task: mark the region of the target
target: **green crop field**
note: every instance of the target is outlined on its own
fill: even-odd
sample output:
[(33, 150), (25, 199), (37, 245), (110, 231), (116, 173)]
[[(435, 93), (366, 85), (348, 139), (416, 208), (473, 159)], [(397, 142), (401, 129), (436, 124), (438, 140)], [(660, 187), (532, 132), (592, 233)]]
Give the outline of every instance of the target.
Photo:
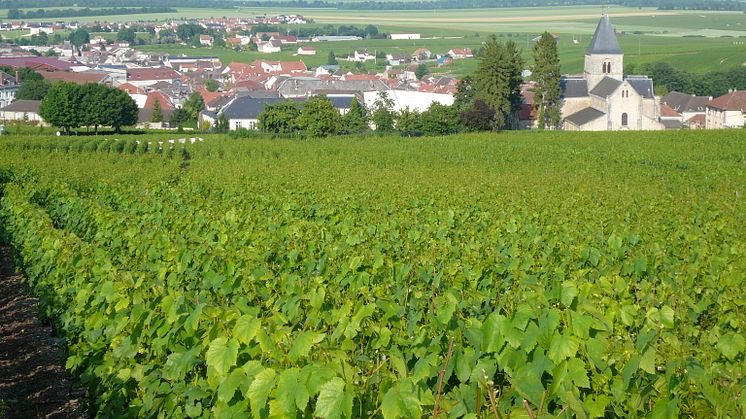
[(194, 144), (168, 143), (173, 134), (68, 139), (20, 136), (0, 138), (0, 238), (12, 245), (29, 284), (67, 344), (69, 369), (90, 389), (95, 414), (116, 417), (310, 417), (334, 418), (491, 417), (742, 417), (746, 415), (746, 199), (746, 130), (639, 133), (495, 133), (437, 138), (345, 137), (323, 140), (233, 140), (214, 135)]

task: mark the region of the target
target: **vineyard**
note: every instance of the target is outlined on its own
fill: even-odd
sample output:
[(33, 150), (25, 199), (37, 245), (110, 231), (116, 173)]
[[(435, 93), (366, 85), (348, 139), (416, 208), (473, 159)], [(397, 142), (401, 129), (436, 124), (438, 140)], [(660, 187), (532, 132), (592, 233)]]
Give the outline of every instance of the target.
[(0, 240), (10, 244), (33, 292), (66, 341), (68, 367), (90, 391), (93, 415), (106, 417), (532, 418), (557, 417), (746, 417), (746, 131), (588, 134), (566, 133), (505, 133), (439, 138), (340, 138), (324, 140), (235, 140), (209, 135), (202, 141), (172, 141), (139, 137), (70, 139), (19, 137), (0, 140)]

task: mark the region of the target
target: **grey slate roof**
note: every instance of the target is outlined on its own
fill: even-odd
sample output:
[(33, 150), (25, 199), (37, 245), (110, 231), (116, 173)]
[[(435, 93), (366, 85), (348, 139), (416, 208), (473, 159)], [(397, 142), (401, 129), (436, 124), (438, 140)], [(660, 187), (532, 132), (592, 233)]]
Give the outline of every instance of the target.
[(604, 15), (599, 22), (591, 42), (585, 52), (587, 55), (596, 54), (621, 54), (623, 53), (619, 45), (613, 28), (610, 22), (608, 15)]
[(37, 100), (18, 100), (1, 109), (0, 111), (15, 112), (29, 112), (38, 113), (40, 106), (41, 101)]
[(617, 90), (617, 88), (623, 83), (616, 79), (609, 77), (604, 77), (590, 92), (590, 94), (604, 98), (608, 97), (610, 95)]
[(299, 96), (304, 96), (316, 91), (324, 90), (325, 91), (362, 91), (385, 90), (389, 87), (379, 80), (325, 80), (309, 77), (293, 77), (285, 80), (280, 83), (277, 90), (281, 95), (286, 97)]
[(681, 129), (683, 126), (682, 122), (678, 120), (667, 120), (663, 119), (660, 121), (666, 129)]
[(707, 103), (713, 98), (706, 96), (697, 96), (674, 91), (667, 94), (661, 99), (661, 101), (676, 111), (681, 113), (684, 112), (705, 112)]
[(562, 92), (563, 97), (568, 98), (584, 97), (588, 96), (588, 89), (586, 80), (582, 78), (562, 77), (560, 82), (561, 86)]
[[(297, 103), (298, 107), (302, 109), (305, 99), (268, 98), (256, 98), (249, 96), (236, 97), (237, 98), (222, 110), (222, 113), (226, 115), (229, 119), (257, 119), (267, 105), (274, 104), (281, 102), (290, 101)], [(352, 96), (345, 96), (343, 97), (327, 97), (336, 109), (349, 109), (352, 100)]]
[(653, 80), (645, 76), (628, 76), (625, 80), (629, 83), (638, 94), (645, 98), (654, 98)]
[(594, 108), (588, 107), (573, 114), (565, 118), (568, 121), (572, 123), (577, 126), (581, 126), (587, 123), (597, 119), (605, 115), (605, 113)]

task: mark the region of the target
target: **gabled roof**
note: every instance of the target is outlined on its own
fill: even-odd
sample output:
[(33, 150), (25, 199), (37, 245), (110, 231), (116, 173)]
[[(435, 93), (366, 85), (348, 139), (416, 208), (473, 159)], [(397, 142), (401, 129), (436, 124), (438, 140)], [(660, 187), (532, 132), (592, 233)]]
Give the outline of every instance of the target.
[(588, 107), (573, 114), (565, 118), (568, 121), (577, 126), (582, 126), (603, 116), (605, 116), (605, 113), (592, 107)]
[(276, 98), (254, 98), (250, 96), (245, 96), (239, 97), (223, 108), (222, 113), (225, 114), (228, 119), (256, 119), (261, 113), (267, 105), (273, 104), (286, 101), (288, 99)]
[(653, 84), (653, 80), (645, 76), (629, 76), (624, 79), (633, 87), (633, 88), (638, 94), (644, 98), (654, 98)]
[(55, 81), (63, 81), (76, 83), (81, 85), (87, 83), (101, 83), (108, 77), (108, 73), (92, 71), (83, 72), (56, 71), (52, 72), (42, 72), (40, 73), (46, 80), (54, 82)]
[(680, 118), (682, 117), (681, 113), (678, 112), (666, 104), (665, 103), (661, 103), (660, 110), (660, 116), (663, 118)]
[(603, 15), (599, 22), (591, 42), (585, 52), (586, 55), (599, 54), (623, 54), (610, 21), (608, 15)]
[(590, 94), (604, 98), (608, 97), (610, 95), (618, 89), (622, 82), (616, 79), (609, 77), (604, 77), (590, 92)]
[(708, 106), (719, 109), (729, 111), (733, 111), (737, 110), (742, 112), (746, 111), (746, 91), (734, 91), (714, 99), (708, 103)]
[(666, 104), (676, 111), (679, 112), (705, 112), (707, 103), (712, 99), (712, 97), (704, 96), (697, 96), (674, 91), (667, 94), (661, 99), (661, 102)]
[(577, 77), (562, 77), (560, 83), (562, 91), (563, 98), (569, 98), (588, 97), (588, 89), (587, 82), (585, 79)]
[(18, 100), (5, 107), (0, 109), (0, 111), (13, 112), (29, 112), (38, 113), (40, 106), (41, 101), (37, 100)]

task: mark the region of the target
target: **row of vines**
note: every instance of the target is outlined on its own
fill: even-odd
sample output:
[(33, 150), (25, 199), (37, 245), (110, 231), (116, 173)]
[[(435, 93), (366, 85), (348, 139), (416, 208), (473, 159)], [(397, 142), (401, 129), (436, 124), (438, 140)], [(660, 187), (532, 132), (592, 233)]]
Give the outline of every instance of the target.
[(703, 134), (628, 134), (606, 139), (557, 133), (538, 138), (529, 134), (481, 135), (439, 139), (344, 139), (320, 141), (232, 141), (214, 137), (194, 144), (171, 143), (174, 153), (119, 153), (119, 143), (131, 148), (134, 138), (115, 141), (30, 138), (0, 142), (0, 234), (13, 248), (33, 290), (65, 339), (69, 353), (66, 366), (88, 386), (94, 399), (93, 412), (99, 417), (469, 417), (746, 417), (746, 203), (746, 136), (736, 132), (710, 139)]

